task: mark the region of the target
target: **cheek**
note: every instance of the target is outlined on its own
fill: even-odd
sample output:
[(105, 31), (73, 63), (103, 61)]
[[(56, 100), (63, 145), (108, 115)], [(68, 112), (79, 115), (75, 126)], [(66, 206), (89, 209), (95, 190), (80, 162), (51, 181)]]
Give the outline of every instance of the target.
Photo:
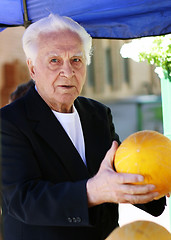
[(77, 75), (77, 81), (80, 88), (82, 88), (83, 84), (84, 85), (86, 77), (85, 73), (81, 73), (83, 74), (80, 73), (78, 74)]
[(35, 72), (34, 81), (35, 79), (36, 84), (39, 88), (43, 88), (43, 87), (47, 88), (49, 84), (47, 84), (51, 81), (49, 81), (50, 79), (47, 73), (45, 72), (47, 71), (42, 71), (41, 67), (40, 69), (39, 69), (36, 71)]
[(47, 82), (52, 78), (52, 71), (50, 71), (47, 67), (42, 64), (38, 64), (40, 65), (36, 68), (35, 75), (35, 77), (40, 83), (41, 81), (46, 83)]
[(81, 82), (85, 82), (86, 76), (86, 68), (82, 68), (81, 70), (80, 68), (79, 75)]

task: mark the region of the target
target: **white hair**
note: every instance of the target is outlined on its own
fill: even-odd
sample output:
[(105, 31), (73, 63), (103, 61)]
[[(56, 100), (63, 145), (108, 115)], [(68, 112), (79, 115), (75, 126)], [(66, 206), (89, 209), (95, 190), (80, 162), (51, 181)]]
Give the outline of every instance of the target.
[(23, 49), (25, 53), (27, 59), (31, 59), (33, 63), (35, 62), (37, 55), (37, 47), (38, 49), (37, 42), (39, 34), (44, 33), (53, 32), (57, 32), (61, 30), (66, 30), (68, 29), (78, 34), (80, 37), (83, 44), (84, 50), (85, 52), (86, 64), (89, 65), (91, 61), (91, 60), (92, 38), (82, 26), (70, 18), (69, 17), (61, 16), (55, 14), (51, 14), (47, 17), (43, 18), (36, 22), (32, 24), (26, 29), (22, 39), (23, 47)]

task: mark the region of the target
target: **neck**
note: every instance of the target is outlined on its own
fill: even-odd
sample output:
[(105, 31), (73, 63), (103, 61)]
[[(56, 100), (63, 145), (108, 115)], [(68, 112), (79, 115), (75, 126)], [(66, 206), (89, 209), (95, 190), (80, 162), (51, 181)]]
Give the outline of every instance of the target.
[(64, 106), (62, 107), (57, 107), (49, 106), (51, 109), (57, 112), (64, 113), (72, 113), (73, 111), (73, 106), (72, 104), (70, 108), (69, 106), (69, 108)]

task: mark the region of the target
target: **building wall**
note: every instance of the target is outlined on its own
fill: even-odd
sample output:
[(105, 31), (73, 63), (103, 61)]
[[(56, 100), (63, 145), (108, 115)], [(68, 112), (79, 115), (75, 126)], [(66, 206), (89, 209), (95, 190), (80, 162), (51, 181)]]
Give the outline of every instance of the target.
[(0, 105), (3, 106), (7, 104), (9, 100), (9, 96), (11, 92), (15, 89), (17, 85), (28, 80), (30, 78), (29, 75), (25, 61), (25, 57), (24, 53), (22, 49), (21, 39), (24, 31), (24, 27), (20, 27), (16, 28), (10, 28), (3, 30), (5, 31), (0, 32), (0, 86)]
[[(160, 85), (158, 77), (154, 72), (153, 67), (146, 63), (137, 63), (129, 59), (123, 59), (120, 54), (120, 49), (124, 41), (121, 40), (93, 39), (93, 54), (91, 66), (88, 66), (87, 80), (83, 90), (82, 95), (100, 100), (117, 100), (121, 98), (138, 95), (147, 94), (160, 94)], [(0, 33), (0, 85), (1, 107), (8, 103), (10, 93), (15, 89), (18, 84), (28, 81), (30, 78), (25, 61), (25, 56), (22, 49), (21, 39), (24, 31), (24, 27), (20, 27), (16, 28), (10, 28), (6, 29)]]
[[(138, 95), (151, 94), (160, 94), (160, 82), (158, 76), (154, 72), (154, 67), (150, 65), (145, 62), (137, 63), (130, 59), (123, 59), (120, 54), (120, 49), (124, 42), (125, 41), (119, 40), (99, 40), (95, 39), (93, 42), (94, 53), (92, 61), (93, 67), (92, 70), (92, 66), (88, 67), (88, 73), (90, 72), (92, 74), (88, 74), (88, 80), (83, 93), (87, 96), (91, 96), (98, 99), (107, 100), (115, 100), (126, 97)], [(90, 80), (91, 78), (94, 80)]]

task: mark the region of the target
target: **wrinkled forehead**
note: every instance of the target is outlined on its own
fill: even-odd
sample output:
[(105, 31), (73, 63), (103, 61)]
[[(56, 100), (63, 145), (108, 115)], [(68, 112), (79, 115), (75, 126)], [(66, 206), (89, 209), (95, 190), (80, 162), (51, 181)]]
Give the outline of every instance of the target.
[[(65, 53), (57, 49), (56, 51), (50, 51), (46, 53), (46, 56), (53, 57), (62, 57), (64, 54)], [(70, 55), (70, 57), (79, 57), (84, 58), (85, 56), (83, 52), (84, 51), (75, 51), (73, 50)]]
[(80, 37), (77, 33), (73, 32), (70, 30), (61, 30), (57, 32), (55, 32), (43, 33), (39, 34), (38, 41), (38, 48), (40, 53), (40, 51), (47, 52), (53, 52), (57, 54), (64, 51), (69, 51), (74, 53), (72, 54), (83, 54), (84, 51), (82, 42)]
[(38, 42), (39, 44), (43, 43), (54, 42), (62, 43), (67, 45), (71, 43), (75, 45), (78, 44), (82, 45), (83, 44), (81, 39), (79, 35), (75, 32), (72, 31), (68, 29), (64, 29), (66, 30), (59, 30), (56, 32), (41, 32), (38, 37)]

